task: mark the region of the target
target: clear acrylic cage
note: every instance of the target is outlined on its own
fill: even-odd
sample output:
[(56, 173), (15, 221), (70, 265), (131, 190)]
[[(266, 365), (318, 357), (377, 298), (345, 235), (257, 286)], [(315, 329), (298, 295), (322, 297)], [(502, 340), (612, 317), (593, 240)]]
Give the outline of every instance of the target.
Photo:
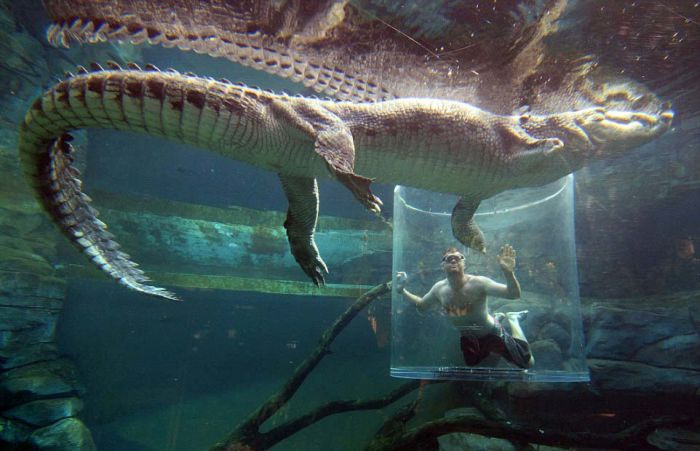
[(441, 306), (421, 311), (395, 290), (392, 295), (392, 342), (391, 375), (396, 377), (430, 379), (555, 381), (568, 382), (589, 380), (589, 373), (585, 363), (576, 260), (574, 224), (574, 183), (572, 174), (543, 187), (514, 190), (504, 193), (482, 202), (475, 217), (486, 238), (487, 248), (486, 255), (467, 249), (456, 241), (451, 231), (450, 214), (457, 200), (455, 196), (396, 186), (394, 201), (393, 272), (403, 271), (408, 274), (407, 290), (421, 297), (439, 280), (446, 278), (440, 266), (442, 254), (450, 245), (459, 248), (466, 256), (466, 273), (489, 277), (499, 283), (506, 283), (496, 258), (501, 246), (508, 243), (517, 251), (516, 273), (522, 288), (521, 299), (512, 300), (489, 297), (488, 301), (490, 313), (528, 310), (527, 316), (520, 322), (534, 358), (534, 364), (526, 370), (514, 365), (498, 354), (492, 354), (475, 366), (467, 366), (460, 347), (460, 332), (452, 323)]

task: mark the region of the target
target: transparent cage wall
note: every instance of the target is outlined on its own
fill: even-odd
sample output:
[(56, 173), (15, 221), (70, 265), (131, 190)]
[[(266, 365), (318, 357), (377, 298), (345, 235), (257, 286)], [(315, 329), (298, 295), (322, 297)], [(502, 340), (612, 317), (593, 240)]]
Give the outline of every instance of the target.
[(493, 354), (476, 366), (466, 366), (460, 348), (460, 333), (439, 307), (421, 311), (394, 290), (392, 297), (392, 343), (391, 376), (409, 378), (479, 380), (589, 381), (589, 374), (585, 363), (581, 317), (579, 302), (574, 229), (573, 174), (543, 187), (510, 191), (482, 202), (475, 218), (486, 237), (487, 251), (486, 255), (467, 249), (456, 241), (451, 233), (450, 214), (457, 200), (456, 196), (435, 193), (399, 186), (395, 190), (393, 253), (393, 272), (403, 271), (408, 274), (407, 290), (422, 297), (438, 280), (445, 278), (440, 265), (443, 252), (452, 245), (460, 249), (466, 257), (467, 273), (487, 276), (500, 283), (506, 283), (496, 259), (501, 246), (507, 243), (512, 245), (517, 253), (516, 276), (521, 283), (522, 293), (521, 299), (511, 300), (489, 297), (490, 313), (528, 310), (527, 317), (520, 322), (536, 363), (526, 371)]

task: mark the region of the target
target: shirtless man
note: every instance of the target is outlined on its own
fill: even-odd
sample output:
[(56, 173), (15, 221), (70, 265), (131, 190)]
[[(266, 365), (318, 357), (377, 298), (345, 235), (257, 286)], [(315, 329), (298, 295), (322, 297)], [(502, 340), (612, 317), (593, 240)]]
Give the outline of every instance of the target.
[[(507, 282), (505, 286), (487, 277), (465, 274), (465, 258), (454, 246), (447, 249), (442, 259), (442, 267), (447, 277), (434, 285), (424, 297), (419, 297), (405, 289), (407, 275), (403, 272), (397, 273), (396, 290), (422, 310), (438, 304), (461, 333), (460, 343), (465, 363), (470, 366), (477, 365), (492, 352), (500, 355), (520, 368), (530, 368), (534, 362), (527, 340), (518, 322), (528, 311), (517, 312), (498, 313), (493, 317), (489, 312), (487, 299), (489, 295), (509, 299), (519, 299), (521, 294), (519, 283), (514, 275), (515, 259), (516, 253), (510, 245), (504, 245), (498, 257), (499, 263)], [(501, 323), (504, 318), (510, 326), (510, 334)]]

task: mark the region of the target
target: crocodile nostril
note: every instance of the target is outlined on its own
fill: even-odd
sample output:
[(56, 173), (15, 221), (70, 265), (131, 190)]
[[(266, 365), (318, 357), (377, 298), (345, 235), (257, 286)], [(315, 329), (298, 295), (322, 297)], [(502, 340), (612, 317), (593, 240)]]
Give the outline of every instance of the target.
[(674, 115), (673, 111), (668, 110), (661, 113), (660, 116), (663, 121), (669, 123), (671, 122), (674, 116)]

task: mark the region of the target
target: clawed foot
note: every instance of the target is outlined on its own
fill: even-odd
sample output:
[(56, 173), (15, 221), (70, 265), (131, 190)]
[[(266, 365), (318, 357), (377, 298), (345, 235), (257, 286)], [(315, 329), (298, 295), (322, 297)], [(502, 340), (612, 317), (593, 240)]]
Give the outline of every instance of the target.
[(309, 243), (301, 243), (291, 242), (290, 238), (291, 251), (295, 259), (304, 272), (310, 277), (316, 286), (320, 286), (325, 285), (324, 273), (328, 274), (328, 268), (323, 260), (320, 256), (318, 249), (313, 241)]
[(352, 193), (355, 198), (366, 208), (370, 211), (378, 215), (381, 213), (382, 201), (372, 193), (369, 187), (372, 181), (371, 179), (351, 173), (341, 172), (336, 172), (336, 176), (340, 182), (344, 184)]
[(325, 282), (324, 273), (328, 274), (328, 270), (325, 264), (321, 258), (319, 258), (307, 264), (302, 264), (300, 261), (299, 263), (302, 269), (312, 280), (317, 287), (324, 286)]
[(361, 202), (363, 206), (376, 215), (381, 215), (381, 207), (383, 206), (383, 202), (376, 196), (369, 192), (362, 198), (355, 196)]

